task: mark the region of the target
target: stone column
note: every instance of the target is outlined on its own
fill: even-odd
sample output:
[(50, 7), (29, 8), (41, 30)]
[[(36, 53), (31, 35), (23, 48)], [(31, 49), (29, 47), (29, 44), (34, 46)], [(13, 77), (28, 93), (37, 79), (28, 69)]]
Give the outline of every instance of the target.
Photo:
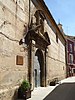
[(41, 80), (41, 86), (44, 87), (45, 87), (45, 51), (43, 51), (43, 57), (42, 61), (43, 61), (41, 64), (41, 72), (42, 70), (41, 75), (42, 73)]
[(28, 79), (31, 85), (31, 79), (32, 81), (31, 77), (32, 71), (31, 73), (32, 67), (32, 41), (30, 40), (28, 47)]

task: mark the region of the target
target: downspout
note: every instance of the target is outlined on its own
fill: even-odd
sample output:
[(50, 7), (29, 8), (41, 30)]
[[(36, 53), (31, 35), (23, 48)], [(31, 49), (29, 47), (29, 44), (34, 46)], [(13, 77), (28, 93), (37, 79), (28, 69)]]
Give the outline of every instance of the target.
[(67, 42), (65, 42), (65, 57), (66, 69), (66, 79), (68, 76), (68, 72), (67, 61)]
[(30, 17), (31, 9), (31, 0), (29, 0), (29, 23), (28, 23), (30, 27), (30, 21), (31, 17), (30, 19), (31, 15)]

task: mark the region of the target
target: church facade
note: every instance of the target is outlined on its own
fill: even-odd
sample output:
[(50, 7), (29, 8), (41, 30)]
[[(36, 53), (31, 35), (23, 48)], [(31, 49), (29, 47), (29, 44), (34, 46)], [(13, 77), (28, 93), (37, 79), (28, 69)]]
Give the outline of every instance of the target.
[(3, 100), (14, 100), (14, 95), (16, 88), (17, 90), (23, 79), (24, 79), (28, 80), (32, 86), (32, 89), (33, 91), (36, 86), (37, 88), (40, 86), (44, 87), (50, 84), (50, 83), (54, 78), (58, 78), (58, 80), (64, 79), (66, 76), (66, 64), (65, 45), (65, 40), (64, 36), (58, 27), (49, 10), (48, 9), (48, 8), (43, 0), (0, 0), (0, 45), (0, 99)]

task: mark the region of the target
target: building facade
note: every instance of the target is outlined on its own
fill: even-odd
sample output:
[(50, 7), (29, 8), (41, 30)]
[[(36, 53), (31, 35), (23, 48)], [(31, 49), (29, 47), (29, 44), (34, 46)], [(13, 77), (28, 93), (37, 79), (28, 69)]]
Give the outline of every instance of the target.
[(67, 70), (68, 74), (67, 72), (68, 76), (75, 76), (75, 40), (73, 36), (67, 36), (66, 34), (66, 43), (67, 57), (67, 68), (68, 72)]
[(18, 89), (18, 88), (21, 83), (23, 79), (29, 80), (30, 84), (32, 84), (32, 89), (33, 91), (36, 86), (37, 88), (40, 86), (45, 86), (49, 85), (51, 81), (55, 78), (58, 78), (58, 80), (64, 79), (66, 76), (66, 71), (65, 44), (65, 40), (64, 36), (60, 30), (59, 29), (56, 23), (46, 5), (44, 1), (42, 0), (0, 0), (0, 100), (14, 100), (15, 96), (15, 90)]

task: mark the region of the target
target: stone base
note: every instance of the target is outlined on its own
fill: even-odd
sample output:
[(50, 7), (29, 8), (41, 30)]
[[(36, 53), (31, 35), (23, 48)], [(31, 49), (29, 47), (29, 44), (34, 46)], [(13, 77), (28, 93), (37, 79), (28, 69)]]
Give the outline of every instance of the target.
[(15, 87), (10, 89), (0, 90), (0, 100), (17, 100), (17, 94), (18, 86)]

